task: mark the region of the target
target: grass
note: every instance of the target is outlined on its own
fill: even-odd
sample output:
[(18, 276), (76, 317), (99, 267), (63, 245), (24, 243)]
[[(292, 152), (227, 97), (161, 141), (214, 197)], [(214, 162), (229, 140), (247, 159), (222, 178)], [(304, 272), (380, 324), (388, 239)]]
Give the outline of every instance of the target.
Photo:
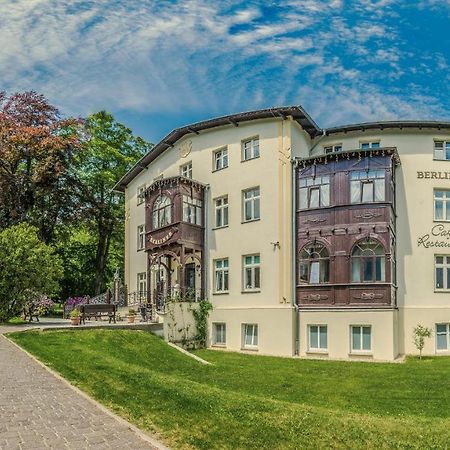
[(381, 448), (440, 449), (450, 448), (450, 358), (409, 359), (405, 364), (384, 364), (319, 361), (257, 356), (202, 350), (195, 353), (214, 365), (204, 366), (169, 347), (160, 339), (146, 332), (115, 330), (33, 331), (9, 334), (11, 338), (93, 397), (140, 427), (158, 433), (166, 443), (174, 448), (199, 449), (234, 448), (251, 449)]
[(26, 324), (29, 322), (19, 317), (15, 317), (8, 320), (7, 324), (12, 325), (21, 325)]

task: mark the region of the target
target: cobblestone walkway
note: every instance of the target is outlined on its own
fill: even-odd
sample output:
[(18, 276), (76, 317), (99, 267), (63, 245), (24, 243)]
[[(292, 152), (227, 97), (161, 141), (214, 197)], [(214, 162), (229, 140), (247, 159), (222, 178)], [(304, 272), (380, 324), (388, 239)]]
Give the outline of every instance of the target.
[[(25, 353), (17, 348), (0, 333), (0, 450), (12, 450), (69, 449), (73, 450), (90, 449), (155, 449), (142, 439), (131, 429), (93, 404), (42, 367)], [(14, 331), (10, 327), (7, 331)]]

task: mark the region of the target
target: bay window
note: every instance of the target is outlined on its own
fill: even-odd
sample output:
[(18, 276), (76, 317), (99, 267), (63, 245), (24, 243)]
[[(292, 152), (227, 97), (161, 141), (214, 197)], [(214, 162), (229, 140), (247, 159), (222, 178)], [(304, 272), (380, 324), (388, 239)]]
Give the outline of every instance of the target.
[(385, 170), (369, 170), (367, 171), (355, 171), (351, 172), (350, 179), (351, 203), (365, 203), (385, 201)]
[(385, 255), (384, 248), (381, 243), (373, 239), (368, 239), (359, 242), (354, 246), (351, 255), (351, 282), (385, 282)]
[(189, 223), (201, 226), (202, 224), (202, 201), (183, 194), (183, 221)]
[(152, 217), (153, 229), (157, 229), (163, 227), (172, 223), (172, 205), (171, 200), (168, 196), (160, 195), (155, 201), (153, 207), (152, 213)]
[(330, 260), (328, 251), (325, 246), (319, 243), (313, 243), (315, 244), (308, 245), (303, 248), (300, 253), (299, 268), (299, 279), (300, 283), (310, 284), (329, 283), (330, 266)]
[(316, 208), (330, 206), (330, 175), (325, 176), (319, 176), (307, 178), (301, 178), (299, 181), (299, 205), (300, 209)]

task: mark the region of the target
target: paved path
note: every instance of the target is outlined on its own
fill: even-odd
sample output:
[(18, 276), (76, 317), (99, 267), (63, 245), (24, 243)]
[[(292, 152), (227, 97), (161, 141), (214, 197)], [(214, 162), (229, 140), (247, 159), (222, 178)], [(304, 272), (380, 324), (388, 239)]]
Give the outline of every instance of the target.
[[(156, 448), (141, 438), (123, 422), (108, 414), (52, 374), (1, 335), (5, 330), (3, 326), (0, 331), (0, 450), (12, 450), (69, 449), (73, 450), (90, 449), (131, 449), (135, 450)], [(13, 327), (8, 327), (7, 331), (13, 331)]]

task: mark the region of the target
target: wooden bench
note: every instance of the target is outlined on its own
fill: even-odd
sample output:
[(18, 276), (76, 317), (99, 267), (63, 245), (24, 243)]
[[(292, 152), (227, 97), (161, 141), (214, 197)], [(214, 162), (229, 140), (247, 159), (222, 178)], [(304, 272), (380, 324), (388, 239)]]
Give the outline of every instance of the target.
[(96, 319), (106, 314), (109, 318), (109, 322), (110, 324), (113, 320), (116, 324), (116, 318), (117, 306), (113, 304), (86, 304), (80, 305), (81, 321), (83, 323), (85, 323), (86, 318), (90, 319), (91, 317), (95, 317)]

